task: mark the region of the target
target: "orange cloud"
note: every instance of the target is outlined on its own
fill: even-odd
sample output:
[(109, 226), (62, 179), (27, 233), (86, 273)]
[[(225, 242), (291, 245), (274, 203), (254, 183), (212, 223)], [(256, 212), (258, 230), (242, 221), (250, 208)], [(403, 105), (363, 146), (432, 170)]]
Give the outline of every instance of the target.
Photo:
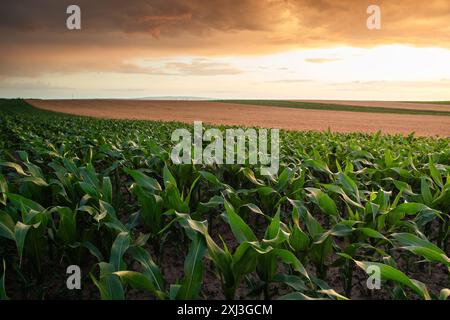
[(340, 59), (323, 58), (309, 58), (304, 60), (307, 62), (314, 63), (325, 63), (339, 61)]
[[(0, 15), (0, 36), (2, 40), (0, 54), (0, 75), (37, 75), (43, 72), (104, 71), (120, 72), (123, 68), (123, 61), (138, 57), (164, 57), (186, 55), (200, 55), (204, 56), (260, 54), (293, 49), (345, 45), (364, 47), (386, 44), (407, 44), (419, 46), (450, 47), (450, 0), (341, 0), (128, 0), (77, 0), (82, 12), (82, 31), (70, 31), (65, 28), (66, 8), (73, 1), (65, 0), (21, 0), (2, 0)], [(371, 31), (366, 28), (367, 6), (374, 3), (380, 5), (382, 12), (382, 30)], [(328, 59), (314, 58), (308, 62), (323, 63)], [(177, 66), (185, 71), (193, 66)], [(233, 72), (225, 68), (223, 72)]]

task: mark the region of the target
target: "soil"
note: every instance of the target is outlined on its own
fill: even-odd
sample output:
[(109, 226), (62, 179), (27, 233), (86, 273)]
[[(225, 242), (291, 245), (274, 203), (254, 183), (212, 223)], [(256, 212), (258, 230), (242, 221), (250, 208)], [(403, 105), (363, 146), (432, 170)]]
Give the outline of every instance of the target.
[[(213, 124), (252, 126), (303, 131), (308, 130), (322, 131), (329, 129), (336, 132), (376, 132), (380, 130), (384, 133), (406, 135), (414, 132), (419, 136), (450, 136), (450, 116), (392, 114), (384, 113), (370, 113), (327, 110), (311, 110), (276, 107), (246, 105), (200, 101), (151, 101), (129, 100), (27, 100), (33, 105), (39, 108), (51, 111), (102, 118), (119, 119), (174, 121), (189, 123), (196, 121)], [(417, 104), (417, 108), (426, 108), (421, 104)]]

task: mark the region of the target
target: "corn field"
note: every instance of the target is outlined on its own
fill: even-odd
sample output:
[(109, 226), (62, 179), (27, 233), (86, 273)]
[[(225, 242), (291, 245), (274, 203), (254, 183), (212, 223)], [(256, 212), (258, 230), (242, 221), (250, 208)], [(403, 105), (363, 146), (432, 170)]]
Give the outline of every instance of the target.
[[(251, 165), (175, 165), (170, 161), (171, 132), (177, 128), (191, 128), (188, 124), (122, 120), (105, 120), (59, 114), (35, 109), (22, 100), (0, 100), (0, 299), (11, 299), (191, 299), (447, 299), (450, 294), (449, 232), (450, 228), (450, 139), (361, 133), (339, 134), (328, 132), (280, 132), (280, 169), (277, 176), (260, 176), (258, 167)], [(68, 290), (66, 286), (66, 268), (71, 265), (81, 266), (82, 274), (82, 290)], [(377, 290), (368, 289), (367, 280), (374, 265), (380, 271), (381, 285)]]

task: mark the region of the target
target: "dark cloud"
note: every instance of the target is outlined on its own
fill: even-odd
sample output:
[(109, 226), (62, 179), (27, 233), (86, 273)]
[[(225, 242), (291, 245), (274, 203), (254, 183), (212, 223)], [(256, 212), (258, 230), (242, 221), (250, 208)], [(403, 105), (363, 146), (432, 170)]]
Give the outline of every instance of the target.
[[(305, 42), (338, 41), (345, 43), (360, 42), (380, 40), (378, 36), (382, 35), (381, 40), (388, 42), (392, 39), (398, 41), (432, 41), (431, 36), (437, 41), (449, 39), (450, 0), (398, 0), (394, 1), (386, 0), (375, 1), (382, 8), (383, 29), (379, 32), (369, 32), (365, 26), (367, 16), (366, 9), (374, 1), (364, 0), (200, 0), (79, 0), (75, 3), (82, 8), (82, 32), (87, 36), (92, 33), (108, 34), (121, 33), (138, 33), (155, 37), (166, 37), (173, 38), (185, 34), (190, 34), (196, 37), (210, 37), (215, 32), (265, 32), (268, 40), (275, 43), (292, 42), (300, 40)], [(1, 4), (0, 19), (0, 32), (8, 39), (7, 30), (41, 33), (55, 36), (69, 32), (65, 29), (66, 7), (75, 2), (70, 0), (3, 0)]]
[[(450, 0), (444, 0), (369, 0), (146, 0), (20, 0), (2, 0), (0, 4), (0, 75), (37, 75), (43, 72), (104, 71), (125, 72), (156, 72), (128, 65), (123, 62), (135, 58), (154, 58), (189, 55), (201, 56), (258, 54), (301, 48), (347, 45), (365, 47), (383, 44), (410, 44), (420, 46), (431, 46), (450, 47)], [(179, 74), (210, 74), (214, 73), (231, 74), (238, 71), (226, 66), (196, 64), (191, 65), (173, 64), (166, 67), (177, 69)], [(65, 26), (67, 6), (76, 3), (82, 9), (82, 31), (68, 31)], [(382, 30), (372, 32), (366, 28), (367, 6), (376, 2), (382, 8)], [(317, 60), (309, 62), (327, 62)]]
[[(272, 10), (278, 10), (287, 6), (282, 1), (226, 0), (136, 0), (129, 1), (117, 0), (79, 0), (75, 3), (81, 8), (82, 13), (83, 29), (87, 32), (109, 32), (144, 33), (156, 36), (172, 36), (184, 32), (203, 34), (211, 30), (229, 31), (234, 30), (267, 30), (271, 27), (267, 23), (278, 23), (280, 18), (277, 14), (272, 14)], [(0, 28), (6, 28), (24, 31), (34, 31), (45, 30), (49, 32), (65, 32), (66, 8), (75, 2), (66, 0), (25, 0), (19, 1), (3, 0), (0, 15)]]

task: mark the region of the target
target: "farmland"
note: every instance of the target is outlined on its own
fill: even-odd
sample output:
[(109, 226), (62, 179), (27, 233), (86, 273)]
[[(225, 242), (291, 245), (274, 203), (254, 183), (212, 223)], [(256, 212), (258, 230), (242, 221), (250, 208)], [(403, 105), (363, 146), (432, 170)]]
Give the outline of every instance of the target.
[(305, 101), (277, 100), (219, 100), (219, 102), (252, 105), (273, 106), (298, 109), (317, 110), (323, 110), (346, 111), (355, 112), (378, 113), (403, 114), (424, 115), (450, 116), (450, 106), (446, 105), (424, 104), (416, 104), (389, 102), (385, 102), (381, 101), (377, 102), (369, 102), (365, 101), (361, 102), (355, 101), (323, 101), (319, 100)]
[(294, 130), (310, 130), (321, 131), (329, 129), (336, 132), (368, 132), (375, 133), (380, 131), (384, 133), (409, 135), (412, 131), (421, 136), (450, 136), (450, 106), (417, 105), (414, 110), (409, 109), (411, 104), (399, 104), (394, 104), (395, 108), (388, 103), (374, 105), (370, 107), (341, 105), (328, 103), (310, 103), (290, 101), (264, 100), (202, 101), (164, 101), (150, 100), (146, 101), (128, 100), (30, 100), (29, 103), (39, 108), (52, 111), (103, 118), (168, 121), (177, 121), (191, 124), (197, 120), (212, 124), (222, 125), (255, 126)]
[[(395, 133), (395, 119), (400, 127), (409, 119), (429, 131), (420, 136), (410, 135), (411, 127), (404, 127), (399, 134), (385, 135), (372, 128), (371, 132), (337, 133), (333, 131), (280, 131), (280, 172), (274, 176), (261, 176), (256, 165), (175, 165), (170, 161), (171, 132), (178, 127), (190, 128), (194, 118), (179, 118), (172, 108), (172, 119), (180, 122), (143, 121), (168, 119), (149, 111), (141, 117), (135, 109), (127, 110), (133, 120), (111, 119), (105, 107), (96, 110), (105, 113), (89, 114), (89, 105), (78, 102), (80, 115), (93, 115), (104, 119), (77, 116), (37, 109), (22, 100), (0, 100), (0, 298), (21, 299), (286, 299), (446, 299), (450, 294), (449, 232), (450, 228), (450, 147), (448, 116), (354, 112), (330, 110), (330, 117), (347, 114), (380, 124), (389, 117), (394, 117), (387, 132)], [(68, 290), (66, 286), (66, 267), (77, 264), (82, 270), (82, 290)], [(367, 288), (367, 274), (374, 266), (379, 269), (382, 282), (379, 291)], [(76, 106), (54, 109), (48, 104), (32, 101), (39, 107), (72, 114)], [(298, 110), (290, 107), (289, 112), (318, 113), (322, 110)], [(256, 106), (246, 106), (256, 114), (263, 112)], [(277, 124), (272, 114), (265, 124)], [(365, 124), (357, 123), (347, 130), (356, 130)], [(242, 124), (214, 119), (225, 125)], [(277, 113), (283, 119), (283, 107)], [(191, 117), (199, 114), (196, 108)], [(425, 137), (436, 134), (442, 137)]]

